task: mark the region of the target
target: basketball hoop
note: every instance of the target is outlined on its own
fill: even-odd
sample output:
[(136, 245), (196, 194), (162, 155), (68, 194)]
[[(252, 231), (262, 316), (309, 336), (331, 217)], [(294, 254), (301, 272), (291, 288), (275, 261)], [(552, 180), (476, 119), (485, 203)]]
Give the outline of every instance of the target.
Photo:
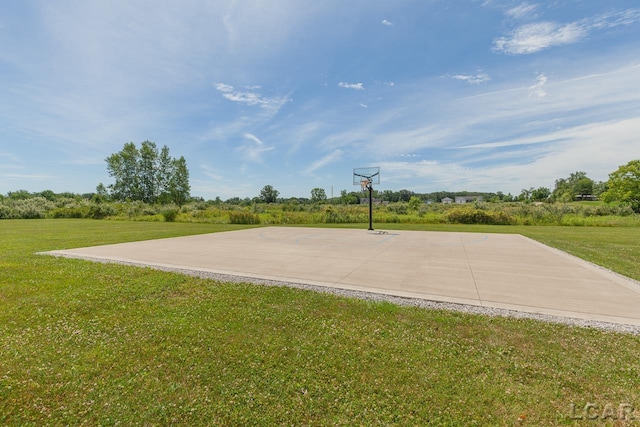
[(353, 185), (356, 185), (360, 184), (362, 193), (368, 190), (369, 196), (369, 230), (373, 230), (373, 212), (372, 208), (373, 202), (373, 185), (377, 185), (380, 184), (380, 167), (368, 167), (364, 168), (353, 168)]

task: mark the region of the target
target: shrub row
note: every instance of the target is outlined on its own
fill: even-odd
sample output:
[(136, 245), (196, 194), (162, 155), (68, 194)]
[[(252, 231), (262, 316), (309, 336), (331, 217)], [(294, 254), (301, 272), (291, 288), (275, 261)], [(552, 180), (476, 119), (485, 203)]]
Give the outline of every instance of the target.
[[(0, 219), (75, 218), (86, 218), (101, 219), (106, 218), (151, 221), (166, 221), (247, 224), (320, 224), (368, 223), (368, 205), (274, 204), (254, 204), (250, 206), (196, 202), (179, 207), (171, 205), (151, 205), (140, 202), (92, 202), (88, 200), (66, 199), (51, 201), (42, 196), (25, 199), (0, 199)], [(416, 208), (405, 202), (399, 202), (386, 205), (374, 205), (374, 223), (430, 223), (492, 224), (501, 225), (515, 224), (526, 225), (608, 225), (635, 224), (640, 215), (634, 214), (629, 206), (610, 205), (507, 203), (476, 203), (465, 205), (422, 204)]]
[(250, 212), (244, 211), (230, 211), (229, 214), (229, 222), (232, 224), (259, 224), (261, 223), (259, 215)]
[(517, 221), (510, 215), (503, 211), (493, 211), (474, 208), (462, 207), (464, 208), (453, 209), (446, 213), (446, 217), (449, 223), (471, 224), (508, 225), (513, 224)]

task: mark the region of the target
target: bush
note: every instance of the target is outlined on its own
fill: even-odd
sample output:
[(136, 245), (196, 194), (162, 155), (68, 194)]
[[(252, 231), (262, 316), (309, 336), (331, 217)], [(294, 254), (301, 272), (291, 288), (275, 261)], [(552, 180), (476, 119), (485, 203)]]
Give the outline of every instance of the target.
[(406, 203), (402, 202), (398, 202), (391, 204), (387, 205), (387, 209), (389, 212), (394, 213), (400, 215), (406, 215), (408, 212), (408, 207)]
[(85, 218), (88, 212), (88, 209), (82, 207), (76, 206), (71, 207), (60, 207), (55, 209), (49, 213), (49, 216), (53, 218)]
[(501, 211), (492, 211), (470, 208), (458, 208), (450, 210), (446, 216), (449, 223), (470, 224), (508, 225), (514, 223), (513, 218), (505, 212)]
[(165, 222), (174, 222), (177, 217), (179, 213), (179, 209), (175, 208), (170, 208), (165, 210), (161, 213), (163, 217)]
[(229, 222), (232, 224), (260, 224), (260, 219), (259, 215), (250, 212), (244, 211), (230, 211), (229, 214)]
[(12, 210), (9, 206), (1, 205), (0, 206), (0, 219), (9, 219), (13, 218), (13, 208)]
[(110, 204), (96, 203), (92, 203), (90, 207), (89, 206), (89, 210), (88, 217), (95, 219), (103, 219), (117, 214), (117, 210), (114, 206)]
[(20, 199), (14, 201), (13, 212), (12, 217), (22, 219), (36, 219), (45, 218), (47, 212), (53, 209), (55, 205), (53, 203), (42, 197), (34, 197), (29, 199)]

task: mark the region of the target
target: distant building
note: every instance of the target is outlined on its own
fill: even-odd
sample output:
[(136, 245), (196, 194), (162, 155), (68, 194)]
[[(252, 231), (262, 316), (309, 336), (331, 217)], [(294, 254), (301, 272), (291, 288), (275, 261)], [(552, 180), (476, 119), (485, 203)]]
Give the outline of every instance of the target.
[(444, 197), (446, 198), (441, 199), (441, 203), (446, 204), (451, 204), (454, 200), (448, 197)]
[(463, 204), (468, 203), (479, 202), (483, 201), (483, 197), (481, 196), (456, 196), (455, 199), (455, 203), (458, 204)]
[[(369, 203), (369, 198), (367, 197), (361, 197), (360, 200), (360, 204), (363, 204), (368, 205)], [(384, 203), (378, 198), (372, 198), (372, 201), (374, 205), (378, 205)]]

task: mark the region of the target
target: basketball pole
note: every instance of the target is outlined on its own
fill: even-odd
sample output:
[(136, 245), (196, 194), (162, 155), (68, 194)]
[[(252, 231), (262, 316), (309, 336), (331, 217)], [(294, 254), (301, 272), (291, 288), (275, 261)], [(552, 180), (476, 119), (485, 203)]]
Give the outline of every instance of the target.
[(367, 187), (368, 187), (369, 193), (369, 226), (368, 230), (370, 231), (374, 230), (374, 229), (372, 225), (372, 185), (370, 182)]

